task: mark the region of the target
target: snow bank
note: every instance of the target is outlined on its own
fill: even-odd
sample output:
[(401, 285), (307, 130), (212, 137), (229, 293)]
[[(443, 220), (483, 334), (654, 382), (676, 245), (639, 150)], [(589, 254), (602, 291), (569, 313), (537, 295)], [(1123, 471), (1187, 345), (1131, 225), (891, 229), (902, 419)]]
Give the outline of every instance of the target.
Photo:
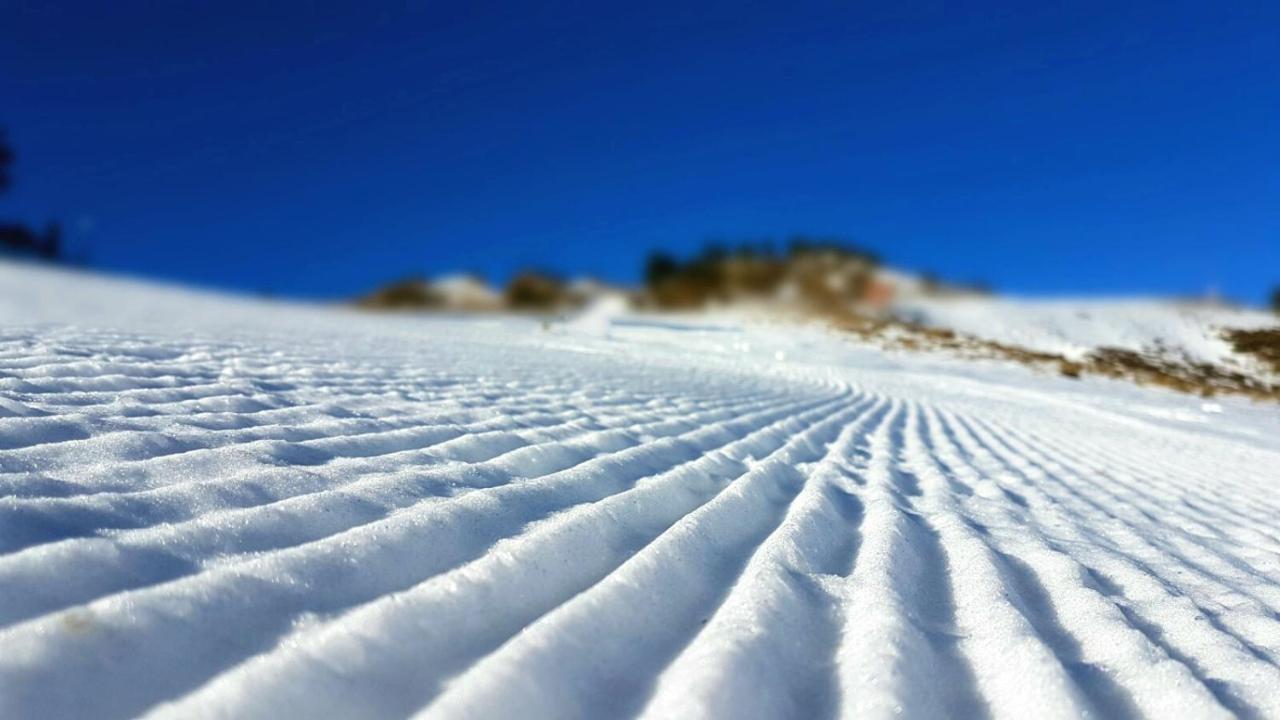
[(1223, 328), (1256, 328), (1280, 325), (1274, 315), (1256, 311), (1160, 300), (1039, 300), (996, 298), (964, 298), (960, 299), (922, 299), (901, 303), (894, 308), (905, 317), (931, 326), (947, 328), (968, 335), (1077, 359), (1099, 347), (1113, 347), (1136, 351), (1159, 351), (1195, 362), (1235, 365), (1239, 360), (1219, 334)]

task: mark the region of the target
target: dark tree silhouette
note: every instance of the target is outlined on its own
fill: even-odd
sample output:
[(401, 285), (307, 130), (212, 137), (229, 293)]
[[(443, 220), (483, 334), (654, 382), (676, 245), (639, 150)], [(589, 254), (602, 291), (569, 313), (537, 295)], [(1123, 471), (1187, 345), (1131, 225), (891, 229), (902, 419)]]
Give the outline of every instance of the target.
[(11, 167), (15, 158), (14, 153), (7, 141), (7, 137), (4, 129), (0, 128), (0, 193), (7, 191), (10, 186), (11, 180)]
[(648, 256), (645, 266), (645, 280), (647, 285), (652, 287), (665, 280), (676, 275), (679, 271), (679, 263), (671, 256), (662, 252), (653, 252)]
[(44, 232), (37, 249), (37, 252), (40, 257), (50, 260), (56, 260), (62, 257), (62, 233), (61, 224), (55, 221), (52, 221), (46, 224)]
[[(60, 224), (53, 222), (48, 223), (44, 233), (38, 233), (25, 224), (0, 222), (0, 254), (8, 254), (21, 257), (31, 257), (49, 260), (59, 260), (62, 254), (62, 236)], [(10, 171), (15, 155), (8, 141), (4, 129), (0, 127), (0, 195), (11, 187), (11, 175)]]
[(1275, 313), (1280, 314), (1280, 286), (1273, 289), (1270, 300), (1271, 300), (1271, 308)]

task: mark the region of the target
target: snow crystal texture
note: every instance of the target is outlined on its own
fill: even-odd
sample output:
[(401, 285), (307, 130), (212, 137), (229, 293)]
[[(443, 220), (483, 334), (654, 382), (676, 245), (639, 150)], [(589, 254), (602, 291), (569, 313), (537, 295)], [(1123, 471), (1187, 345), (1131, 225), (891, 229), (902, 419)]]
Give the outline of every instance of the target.
[(365, 718), (1280, 717), (1280, 412), (1240, 400), (1209, 401), (1107, 380), (1071, 381), (1012, 366), (885, 353), (818, 330), (594, 314), (587, 323), (365, 316), (338, 309), (269, 304), (17, 266), (0, 266), (0, 718)]

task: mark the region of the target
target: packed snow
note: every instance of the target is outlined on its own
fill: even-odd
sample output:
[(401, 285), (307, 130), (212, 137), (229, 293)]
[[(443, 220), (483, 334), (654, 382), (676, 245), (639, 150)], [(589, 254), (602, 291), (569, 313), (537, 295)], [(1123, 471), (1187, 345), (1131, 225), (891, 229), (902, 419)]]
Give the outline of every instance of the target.
[(706, 316), (650, 317), (603, 305), (577, 321), (544, 323), (535, 318), (376, 316), (339, 308), (272, 303), (23, 266), (0, 266), (0, 718), (361, 718), (1280, 717), (1280, 411), (1237, 398), (1205, 399), (1103, 379), (1071, 380), (1010, 364), (880, 350), (829, 330)]

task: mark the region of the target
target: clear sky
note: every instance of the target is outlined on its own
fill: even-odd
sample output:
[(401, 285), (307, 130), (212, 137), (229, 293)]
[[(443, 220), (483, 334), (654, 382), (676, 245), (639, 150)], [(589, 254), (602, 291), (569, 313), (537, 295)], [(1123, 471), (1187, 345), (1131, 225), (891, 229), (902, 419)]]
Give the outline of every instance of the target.
[(98, 267), (218, 286), (305, 296), (347, 296), (399, 275), (473, 269), (499, 281), (524, 265), (633, 281), (652, 247), (690, 252), (709, 237), (757, 238), (801, 232), (850, 237), (896, 264), (1020, 293), (1200, 293), (1211, 287), (1238, 299), (1259, 303), (1280, 275), (1280, 2), (987, 3), (750, 3), (188, 2), (0, 0), (0, 119), (18, 153), (13, 192), (0, 199), (0, 218), (38, 223), (57, 217)]

